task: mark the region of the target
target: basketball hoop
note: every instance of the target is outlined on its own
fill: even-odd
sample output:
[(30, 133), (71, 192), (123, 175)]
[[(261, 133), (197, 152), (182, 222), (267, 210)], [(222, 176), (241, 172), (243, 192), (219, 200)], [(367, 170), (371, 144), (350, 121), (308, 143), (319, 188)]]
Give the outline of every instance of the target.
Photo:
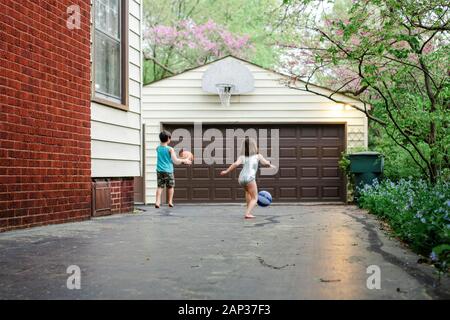
[(222, 84), (216, 84), (216, 88), (220, 98), (221, 104), (223, 106), (224, 106), (228, 107), (230, 104), (231, 95), (234, 87), (234, 85), (230, 84), (220, 83)]
[(229, 106), (230, 104), (231, 95), (239, 95), (254, 91), (254, 79), (253, 75), (247, 67), (237, 59), (232, 57), (227, 57), (215, 62), (212, 62), (208, 69), (204, 73), (202, 77), (202, 87), (203, 91), (213, 94), (219, 94), (221, 105), (225, 107)]

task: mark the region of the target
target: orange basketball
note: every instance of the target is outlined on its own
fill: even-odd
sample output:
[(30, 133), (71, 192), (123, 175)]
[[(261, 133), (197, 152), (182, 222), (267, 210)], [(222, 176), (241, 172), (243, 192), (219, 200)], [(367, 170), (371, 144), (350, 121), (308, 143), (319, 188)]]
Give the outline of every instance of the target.
[(179, 157), (183, 159), (189, 159), (191, 161), (195, 160), (194, 159), (194, 157), (192, 153), (183, 149), (181, 149), (179, 153)]

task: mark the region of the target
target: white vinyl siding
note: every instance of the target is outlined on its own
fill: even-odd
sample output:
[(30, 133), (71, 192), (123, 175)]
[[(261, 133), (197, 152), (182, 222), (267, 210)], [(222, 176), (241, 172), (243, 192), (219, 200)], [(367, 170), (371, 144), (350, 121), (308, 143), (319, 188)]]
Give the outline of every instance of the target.
[(141, 56), (141, 51), (140, 53), (139, 49), (136, 49), (130, 46), (129, 49), (129, 59), (130, 63), (132, 63), (137, 66), (140, 66)]
[[(232, 97), (230, 107), (222, 107), (218, 96), (214, 94), (209, 94), (202, 91), (201, 84), (202, 75), (210, 65), (200, 67), (146, 86), (142, 90), (142, 118), (145, 125), (145, 203), (153, 203), (156, 184), (156, 176), (155, 172), (156, 162), (155, 148), (159, 144), (158, 135), (162, 123), (185, 123), (190, 122), (229, 123), (341, 123), (347, 126), (347, 148), (356, 147), (367, 147), (367, 117), (360, 111), (334, 103), (324, 97), (311, 93), (287, 88), (282, 82), (283, 77), (278, 74), (245, 62), (240, 62), (248, 67), (255, 77), (255, 90), (250, 93)], [(341, 100), (357, 104), (361, 108), (363, 105), (355, 100), (345, 96), (338, 96)]]
[(141, 56), (141, 35), (140, 18), (142, 15), (141, 0), (128, 0), (129, 6), (129, 77), (128, 81), (129, 91), (129, 110), (125, 111), (117, 109), (94, 102), (91, 103), (91, 146), (92, 168), (92, 177), (132, 177), (141, 175), (142, 134), (141, 127), (141, 85), (142, 81)]

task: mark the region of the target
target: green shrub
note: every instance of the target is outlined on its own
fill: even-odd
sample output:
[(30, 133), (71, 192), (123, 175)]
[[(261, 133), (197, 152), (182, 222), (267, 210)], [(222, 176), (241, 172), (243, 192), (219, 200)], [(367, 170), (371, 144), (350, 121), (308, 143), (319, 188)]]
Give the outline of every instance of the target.
[(435, 185), (431, 185), (423, 180), (407, 180), (401, 179), (396, 182), (385, 180), (380, 183), (376, 182), (371, 186), (366, 185), (361, 191), (361, 195), (359, 199), (359, 205), (387, 221), (391, 226), (395, 235), (409, 244), (414, 251), (430, 257), (438, 268), (446, 270), (449, 266), (450, 226), (450, 182), (440, 182)]
[(363, 147), (354, 147), (348, 149), (347, 152), (342, 152), (339, 161), (338, 160), (339, 167), (342, 173), (346, 176), (347, 180), (347, 194), (346, 198), (348, 202), (352, 202), (354, 199), (355, 188), (354, 181), (354, 176), (350, 171), (350, 161), (349, 156), (350, 154), (365, 151), (367, 151), (367, 149)]
[(423, 173), (407, 152), (403, 149), (399, 147), (390, 139), (383, 136), (383, 138), (374, 138), (372, 149), (381, 153), (384, 157), (384, 165), (383, 176), (391, 180), (396, 181), (402, 179), (419, 179), (423, 177)]

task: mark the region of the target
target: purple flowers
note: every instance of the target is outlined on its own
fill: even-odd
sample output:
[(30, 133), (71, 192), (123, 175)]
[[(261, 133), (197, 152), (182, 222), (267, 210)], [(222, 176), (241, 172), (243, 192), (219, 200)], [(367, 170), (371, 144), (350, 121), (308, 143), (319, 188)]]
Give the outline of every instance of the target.
[(438, 257), (434, 251), (432, 251), (430, 255), (430, 259), (434, 262), (438, 260)]

